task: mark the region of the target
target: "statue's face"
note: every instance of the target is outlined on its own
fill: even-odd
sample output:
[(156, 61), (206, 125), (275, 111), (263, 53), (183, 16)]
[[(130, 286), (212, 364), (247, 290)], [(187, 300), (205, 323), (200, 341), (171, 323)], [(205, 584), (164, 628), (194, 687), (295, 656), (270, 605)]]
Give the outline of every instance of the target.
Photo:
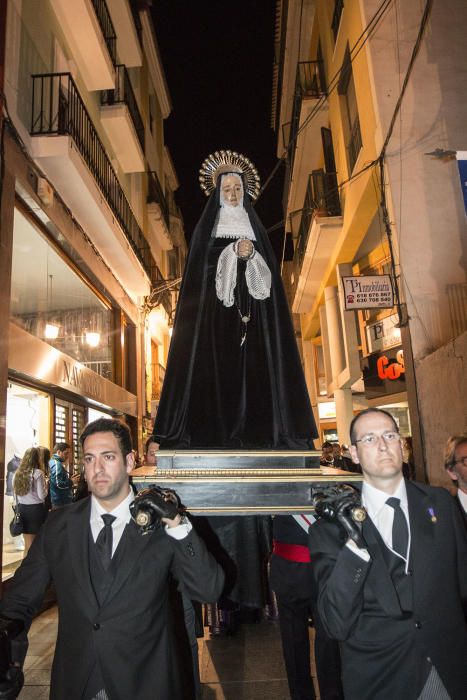
[(235, 175), (227, 175), (223, 177), (221, 186), (222, 190), (223, 200), (227, 205), (235, 207), (239, 205), (243, 196), (243, 186), (241, 178)]

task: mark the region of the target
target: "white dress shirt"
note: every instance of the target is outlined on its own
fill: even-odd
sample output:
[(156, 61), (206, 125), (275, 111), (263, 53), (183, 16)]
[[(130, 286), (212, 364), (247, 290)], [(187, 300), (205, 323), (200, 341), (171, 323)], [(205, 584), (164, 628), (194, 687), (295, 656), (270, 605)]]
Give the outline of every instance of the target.
[[(112, 548), (112, 557), (117, 548), (126, 526), (131, 521), (131, 516), (129, 508), (130, 504), (134, 501), (135, 495), (130, 487), (127, 497), (113, 510), (109, 514), (113, 515), (116, 519), (112, 524), (113, 539)], [(95, 542), (100, 531), (104, 526), (104, 522), (101, 516), (107, 512), (100, 504), (93, 494), (91, 497), (91, 505), (90, 522), (92, 537)], [(191, 531), (192, 527), (191, 523), (186, 520), (179, 525), (172, 528), (165, 527), (167, 534), (175, 539), (183, 539)]]
[(458, 488), (457, 495), (458, 498), (465, 513), (466, 512), (467, 514), (467, 493), (463, 492), (460, 488)]
[[(403, 559), (405, 563), (406, 574), (407, 573), (411, 539), (410, 523), (408, 511), (408, 505), (406, 487), (404, 479), (401, 479), (394, 493), (389, 494), (374, 487), (364, 481), (362, 487), (362, 504), (366, 509), (370, 517), (387, 547), (397, 556)], [(394, 551), (392, 547), (392, 530), (394, 518), (394, 508), (386, 504), (387, 499), (392, 496), (399, 499), (401, 509), (406, 519), (409, 533), (407, 552), (405, 557)], [(346, 544), (351, 550), (361, 556), (364, 560), (369, 561), (371, 557), (366, 549), (359, 549), (352, 540)]]

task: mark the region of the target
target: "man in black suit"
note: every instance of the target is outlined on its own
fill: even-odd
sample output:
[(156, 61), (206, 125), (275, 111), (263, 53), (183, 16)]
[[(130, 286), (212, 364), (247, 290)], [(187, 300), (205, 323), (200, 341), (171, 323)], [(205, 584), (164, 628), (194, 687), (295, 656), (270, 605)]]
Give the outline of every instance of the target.
[(352, 502), (345, 498), (337, 502), (329, 522), (321, 518), (310, 530), (309, 541), (313, 559), (313, 569), (318, 587), (318, 608), (329, 635), (340, 641), (345, 700), (391, 700), (402, 697), (406, 700), (464, 700), (467, 686), (467, 634), (461, 602), (467, 597), (467, 538), (459, 513), (447, 491), (404, 480), (402, 473), (402, 449), (397, 425), (389, 413), (376, 409), (368, 409), (355, 417), (350, 426), (352, 460), (361, 465), (363, 475), (362, 502), (369, 514), (360, 528), (352, 519)]
[(445, 447), (445, 457), (444, 462), (446, 470), (453, 481), (457, 486), (456, 502), (463, 516), (464, 520), (467, 526), (467, 433), (462, 435), (451, 436), (448, 440)]
[(223, 587), (224, 574), (189, 524), (177, 513), (175, 517), (162, 519), (163, 524), (144, 536), (131, 519), (129, 507), (133, 499), (128, 476), (135, 466), (129, 429), (117, 420), (99, 419), (86, 427), (81, 437), (84, 456), (85, 473), (91, 496), (51, 513), (24, 562), (17, 572), (2, 602), (1, 613), (5, 618), (22, 620), (27, 628), (39, 608), (46, 588), (52, 580), (57, 594), (59, 613), (59, 627), (51, 680), (51, 698), (71, 700), (173, 700), (188, 697), (181, 687), (169, 607), (169, 581), (172, 575), (178, 580), (180, 590), (192, 598), (203, 601), (216, 601)]
[(314, 653), (320, 700), (343, 700), (343, 696), (340, 675), (340, 661), (338, 643), (330, 639), (324, 630), (316, 608), (316, 597), (312, 569), (312, 558), (307, 543), (308, 528), (316, 521), (312, 514), (301, 514), (292, 516), (275, 516), (273, 522), (273, 550), (270, 566), (270, 584), (276, 596), (283, 653), (291, 700), (315, 700), (316, 696), (311, 675), (309, 621), (311, 616), (315, 630)]

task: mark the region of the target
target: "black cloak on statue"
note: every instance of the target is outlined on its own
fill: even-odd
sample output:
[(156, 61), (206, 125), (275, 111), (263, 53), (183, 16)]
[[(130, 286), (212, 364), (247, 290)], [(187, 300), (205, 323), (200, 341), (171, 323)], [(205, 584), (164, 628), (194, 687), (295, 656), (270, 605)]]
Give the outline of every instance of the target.
[[(246, 262), (238, 260), (236, 303), (228, 308), (217, 298), (215, 283), (218, 258), (221, 253), (234, 239), (214, 238), (214, 229), (220, 205), (219, 186), (212, 193), (192, 237), (179, 297), (164, 383), (154, 428), (154, 438), (162, 449), (262, 449), (313, 450), (313, 439), (317, 434), (287, 302), (281, 280), (280, 271), (266, 232), (254, 210), (244, 182), (244, 208), (248, 214), (255, 237), (254, 246), (268, 264), (272, 279), (269, 299), (257, 300), (249, 296), (244, 273)], [(247, 312), (251, 318), (246, 327), (241, 319)], [(240, 344), (246, 328), (246, 339)]]

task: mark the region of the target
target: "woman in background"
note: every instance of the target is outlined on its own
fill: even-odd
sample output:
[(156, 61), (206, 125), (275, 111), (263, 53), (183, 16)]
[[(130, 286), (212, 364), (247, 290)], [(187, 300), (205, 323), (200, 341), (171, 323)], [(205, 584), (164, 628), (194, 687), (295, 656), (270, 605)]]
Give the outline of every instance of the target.
[(39, 448), (33, 447), (26, 450), (14, 478), (14, 491), (23, 524), (23, 533), (25, 544), (24, 554), (26, 555), (34, 539), (46, 517), (47, 511), (44, 503), (47, 495), (47, 488)]
[(40, 467), (43, 472), (45, 476), (45, 480), (47, 491), (47, 495), (44, 502), (45, 508), (47, 512), (51, 509), (51, 502), (49, 486), (49, 464), (51, 456), (50, 449), (45, 446), (39, 446), (38, 449), (39, 451)]

